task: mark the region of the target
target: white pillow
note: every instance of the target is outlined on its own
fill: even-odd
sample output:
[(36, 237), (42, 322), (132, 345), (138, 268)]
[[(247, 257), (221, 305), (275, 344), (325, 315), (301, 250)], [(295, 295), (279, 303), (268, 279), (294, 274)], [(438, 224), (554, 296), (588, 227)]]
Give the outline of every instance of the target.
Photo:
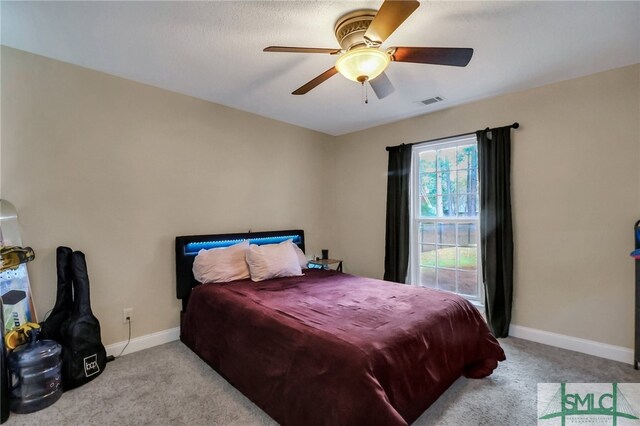
[(260, 246), (251, 244), (246, 253), (246, 260), (249, 266), (251, 279), (256, 282), (278, 277), (299, 276), (303, 275), (301, 270), (300, 261), (291, 241), (288, 240), (278, 244), (269, 244)]
[(249, 278), (250, 274), (248, 266), (245, 259), (245, 254), (249, 248), (249, 243), (247, 240), (229, 247), (221, 248), (216, 248), (207, 250), (203, 249), (199, 251), (197, 256), (195, 257), (192, 270), (195, 279), (202, 283), (211, 283), (226, 282)]
[(301, 269), (307, 269), (308, 267), (308, 260), (305, 254), (300, 248), (300, 247), (291, 240), (288, 240), (292, 245), (293, 246), (297, 256), (298, 257)]

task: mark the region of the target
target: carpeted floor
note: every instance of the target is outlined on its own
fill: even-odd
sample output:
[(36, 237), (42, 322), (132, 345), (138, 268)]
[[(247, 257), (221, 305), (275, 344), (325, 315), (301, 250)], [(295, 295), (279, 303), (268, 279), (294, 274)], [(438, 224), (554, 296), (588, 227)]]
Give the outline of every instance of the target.
[[(274, 421), (223, 379), (179, 341), (124, 356), (109, 364), (103, 374), (85, 386), (65, 393), (59, 401), (44, 410), (26, 415), (11, 414), (6, 426), (32, 425), (274, 425)], [(514, 338), (500, 340), (508, 357), (490, 377), (481, 380), (459, 379), (413, 425), (492, 425), (534, 425), (536, 421), (536, 401), (537, 383), (552, 382), (640, 382), (640, 373), (628, 365)]]

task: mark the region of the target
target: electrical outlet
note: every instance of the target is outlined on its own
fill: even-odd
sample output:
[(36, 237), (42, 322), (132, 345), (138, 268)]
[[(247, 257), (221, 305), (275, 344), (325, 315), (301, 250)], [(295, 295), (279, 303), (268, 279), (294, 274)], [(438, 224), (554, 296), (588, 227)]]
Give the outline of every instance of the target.
[(122, 319), (124, 324), (125, 324), (129, 321), (132, 321), (132, 317), (133, 309), (131, 308), (124, 308), (123, 311), (123, 315)]

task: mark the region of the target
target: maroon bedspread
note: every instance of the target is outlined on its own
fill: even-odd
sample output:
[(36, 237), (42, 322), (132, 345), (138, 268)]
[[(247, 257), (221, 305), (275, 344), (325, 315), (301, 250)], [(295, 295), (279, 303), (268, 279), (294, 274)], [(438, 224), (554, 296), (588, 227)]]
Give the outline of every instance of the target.
[(479, 378), (489, 375), (506, 356), (474, 306), (462, 298), (448, 293), (396, 284), (329, 271), (308, 270), (305, 276), (278, 279), (257, 283), (245, 280), (223, 285), (214, 284), (200, 285), (193, 289), (182, 324), (181, 339), (186, 344), (237, 388), (282, 425), (405, 425), (412, 422), (460, 376)]

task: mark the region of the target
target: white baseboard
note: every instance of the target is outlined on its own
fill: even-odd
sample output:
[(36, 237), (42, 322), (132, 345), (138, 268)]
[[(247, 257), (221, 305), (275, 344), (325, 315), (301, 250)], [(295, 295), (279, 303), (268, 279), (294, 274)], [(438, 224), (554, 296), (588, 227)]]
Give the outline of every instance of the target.
[[(156, 346), (173, 341), (178, 340), (180, 333), (180, 327), (169, 329), (134, 338), (130, 342), (123, 354), (128, 354)], [(126, 341), (119, 342), (106, 346), (107, 355), (111, 355), (118, 356), (128, 342)]]
[(510, 336), (532, 341), (574, 351), (625, 363), (633, 365), (634, 351), (629, 348), (607, 344), (585, 339), (520, 326), (511, 324), (509, 330)]

